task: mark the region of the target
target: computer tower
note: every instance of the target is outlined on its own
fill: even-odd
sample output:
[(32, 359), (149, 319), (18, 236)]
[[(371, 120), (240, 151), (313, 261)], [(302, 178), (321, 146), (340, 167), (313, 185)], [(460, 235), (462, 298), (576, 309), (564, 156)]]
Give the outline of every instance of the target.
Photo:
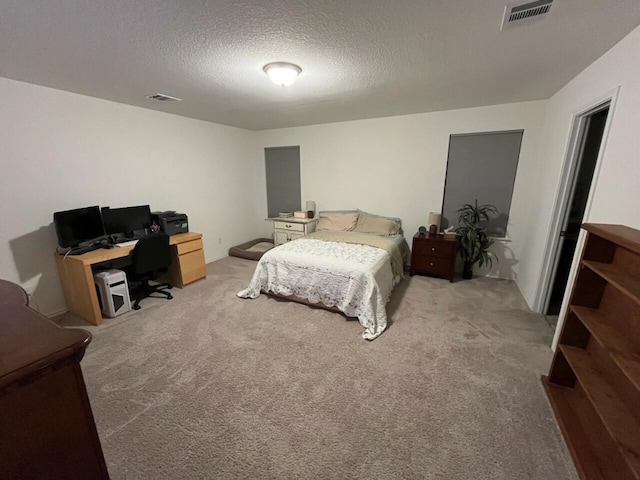
[(115, 317), (131, 310), (131, 306), (126, 276), (123, 271), (114, 269), (103, 271), (94, 275), (94, 279), (100, 307), (102, 314), (109, 317)]

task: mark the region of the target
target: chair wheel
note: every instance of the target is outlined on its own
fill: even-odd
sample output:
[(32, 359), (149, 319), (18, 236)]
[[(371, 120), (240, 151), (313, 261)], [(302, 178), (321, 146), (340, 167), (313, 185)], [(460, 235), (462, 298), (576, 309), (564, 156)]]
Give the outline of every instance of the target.
[(173, 299), (173, 297), (170, 293), (167, 298), (169, 299)]
[(142, 308), (138, 305), (134, 305), (133, 308), (135, 310), (139, 310)]

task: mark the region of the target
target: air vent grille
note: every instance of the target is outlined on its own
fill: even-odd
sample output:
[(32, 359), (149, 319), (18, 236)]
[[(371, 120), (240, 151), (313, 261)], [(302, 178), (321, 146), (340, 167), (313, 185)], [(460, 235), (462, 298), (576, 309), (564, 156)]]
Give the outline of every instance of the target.
[(181, 99), (174, 97), (158, 93), (156, 94), (150, 95), (146, 97), (148, 99), (160, 102), (166, 103), (178, 101), (181, 101)]
[(527, 21), (539, 18), (550, 11), (553, 1), (554, 0), (541, 0), (522, 4), (512, 4), (505, 7), (502, 26), (501, 30), (514, 26), (524, 25)]

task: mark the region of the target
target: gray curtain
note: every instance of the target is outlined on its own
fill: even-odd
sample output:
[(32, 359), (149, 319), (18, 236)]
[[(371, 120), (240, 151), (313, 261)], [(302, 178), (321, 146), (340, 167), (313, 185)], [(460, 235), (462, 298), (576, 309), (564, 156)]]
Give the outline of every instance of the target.
[(442, 215), (441, 229), (457, 225), (458, 219), (456, 212), (463, 204), (473, 204), (477, 198), (479, 204), (493, 204), (500, 213), (487, 224), (488, 233), (497, 237), (504, 237), (506, 233), (515, 177), (523, 134), (523, 130), (511, 131), (471, 134), (451, 135), (450, 140)]
[(301, 209), (300, 164), (300, 150), (299, 146), (283, 147), (265, 148), (265, 157), (267, 193), (268, 217), (276, 217), (281, 212), (293, 212)]

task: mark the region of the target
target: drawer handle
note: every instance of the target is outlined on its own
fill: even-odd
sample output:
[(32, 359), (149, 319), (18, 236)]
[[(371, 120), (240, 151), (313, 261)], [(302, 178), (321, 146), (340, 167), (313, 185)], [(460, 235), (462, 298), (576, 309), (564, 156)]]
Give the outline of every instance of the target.
[(430, 266), (434, 266), (434, 263), (432, 262), (430, 262)]
[(432, 247), (431, 250), (434, 251), (435, 251), (435, 247)]

